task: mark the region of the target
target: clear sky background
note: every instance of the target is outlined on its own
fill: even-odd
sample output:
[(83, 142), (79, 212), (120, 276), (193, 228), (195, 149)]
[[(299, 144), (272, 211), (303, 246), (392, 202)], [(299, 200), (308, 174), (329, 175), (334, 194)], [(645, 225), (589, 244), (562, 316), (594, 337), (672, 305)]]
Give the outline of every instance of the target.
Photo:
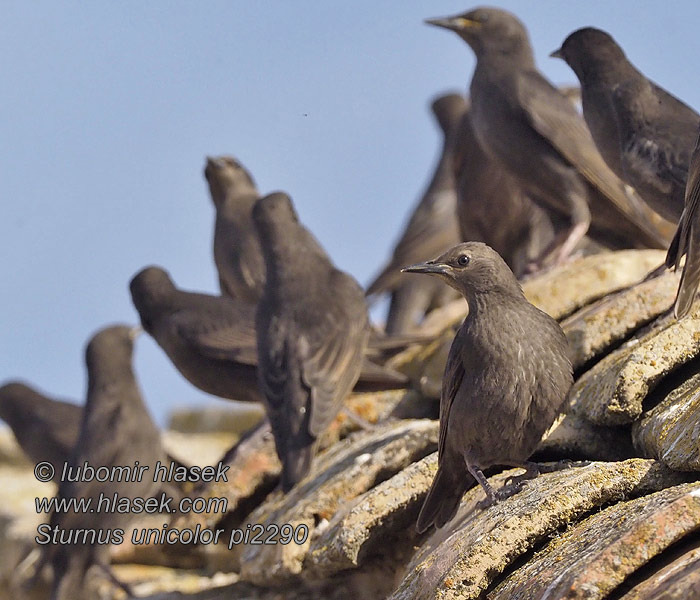
[[(466, 88), (475, 62), (470, 49), (454, 34), (421, 24), (423, 18), (450, 15), (472, 7), (453, 0), (377, 2), (288, 1), (31, 2), (4, 0), (0, 12), (0, 380), (22, 377), (53, 396), (81, 400), (86, 392), (82, 349), (93, 332), (107, 323), (138, 321), (126, 287), (131, 276), (148, 263), (166, 267), (181, 288), (218, 293), (211, 250), (214, 213), (202, 172), (206, 155), (234, 154), (250, 169), (263, 193), (281, 188), (291, 194), (303, 222), (313, 231), (338, 265), (366, 284), (387, 257), (406, 216), (428, 180), (440, 141), (427, 107), (434, 94)], [(646, 75), (697, 109), (700, 105), (700, 6), (698, 2), (589, 1), (584, 2), (510, 1), (499, 5), (516, 13), (529, 28), (539, 67), (555, 83), (574, 83), (575, 77), (564, 63), (547, 57), (571, 31), (589, 24), (609, 31)], [(136, 368), (146, 401), (161, 424), (172, 407), (214, 401), (186, 383), (151, 339), (144, 334), (137, 343)]]

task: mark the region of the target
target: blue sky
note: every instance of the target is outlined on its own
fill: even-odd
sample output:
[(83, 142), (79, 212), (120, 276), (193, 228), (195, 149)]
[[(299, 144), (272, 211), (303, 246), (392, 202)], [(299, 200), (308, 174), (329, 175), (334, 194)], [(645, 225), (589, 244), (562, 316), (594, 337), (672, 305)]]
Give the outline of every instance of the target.
[[(427, 109), (430, 99), (440, 92), (466, 89), (474, 62), (470, 49), (453, 34), (421, 24), (424, 18), (454, 14), (472, 7), (456, 1), (347, 2), (299, 1), (24, 2), (7, 0), (0, 9), (0, 203), (0, 340), (0, 380), (24, 378), (54, 396), (80, 400), (84, 395), (83, 347), (94, 330), (113, 322), (137, 323), (126, 286), (131, 276), (147, 263), (163, 265), (182, 288), (217, 292), (211, 251), (213, 210), (202, 174), (205, 155), (234, 154), (252, 171), (262, 193), (281, 188), (291, 194), (302, 220), (312, 229), (338, 265), (366, 284), (390, 251), (404, 219), (427, 181), (440, 141)], [(693, 2), (507, 2), (498, 5), (516, 13), (529, 28), (539, 67), (557, 84), (576, 80), (566, 65), (547, 56), (573, 30), (589, 24), (609, 31), (643, 72), (695, 108), (700, 108), (700, 79), (698, 75), (700, 4)], [(137, 347), (136, 368), (148, 405), (162, 424), (170, 407), (214, 401), (184, 381), (149, 337), (142, 336)]]

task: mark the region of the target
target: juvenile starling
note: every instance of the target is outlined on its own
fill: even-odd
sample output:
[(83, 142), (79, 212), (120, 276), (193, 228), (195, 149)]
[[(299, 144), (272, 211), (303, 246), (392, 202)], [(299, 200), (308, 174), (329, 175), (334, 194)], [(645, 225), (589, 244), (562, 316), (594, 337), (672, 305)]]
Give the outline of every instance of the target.
[(317, 241), (300, 222), (288, 195), (277, 192), (262, 198), (253, 208), (253, 219), (260, 238), (268, 274), (265, 290), (257, 308), (256, 323), (260, 369), (259, 379), (278, 454), (283, 465), (281, 484), (286, 493), (309, 471), (318, 439), (337, 414), (358, 378), (369, 335), (369, 323), (363, 290), (353, 278), (335, 267)]
[(443, 134), (443, 146), (441, 155), (429, 185), (414, 210), (393, 252), (392, 258), (366, 290), (368, 296), (391, 291), (392, 295), (385, 331), (390, 335), (407, 332), (415, 323), (416, 318), (454, 298), (453, 292), (438, 282), (400, 273), (400, 269), (403, 265), (427, 259), (451, 247), (461, 240), (456, 216), (456, 199), (454, 165), (454, 157), (449, 139), (451, 132), (459, 122), (466, 108), (466, 103), (463, 97), (457, 94), (446, 94), (435, 99), (431, 107)]
[(551, 254), (557, 263), (564, 261), (589, 229), (592, 238), (610, 247), (665, 247), (666, 241), (640, 213), (631, 194), (608, 167), (598, 152), (587, 128), (572, 103), (537, 71), (525, 27), (514, 15), (498, 9), (478, 8), (460, 15), (426, 22), (454, 31), (472, 47), (478, 61), (470, 86), (472, 122), (479, 143), (487, 154), (502, 164), (518, 182), (530, 198), (547, 210), (569, 220), (569, 227), (559, 234), (539, 262)]
[[(251, 304), (225, 297), (185, 291), (178, 289), (166, 271), (155, 265), (142, 270), (133, 277), (130, 288), (133, 303), (139, 315), (144, 330), (150, 334), (164, 351), (177, 369), (192, 385), (212, 395), (233, 400), (259, 402), (263, 399), (258, 386), (258, 357), (255, 324), (255, 307)], [(359, 391), (372, 391), (406, 387), (405, 376), (365, 360), (362, 367), (361, 377), (356, 386)]]
[[(89, 481), (70, 481), (76, 477), (67, 478), (60, 483), (58, 493), (60, 499), (90, 499), (94, 511), (81, 511), (53, 512), (51, 519), (52, 536), (57, 527), (57, 541), (44, 546), (54, 571), (52, 600), (74, 600), (91, 598), (85, 587), (85, 574), (92, 565), (101, 565), (107, 570), (109, 543), (99, 543), (110, 539), (116, 529), (124, 529), (133, 517), (129, 512), (98, 510), (100, 494), (111, 499), (115, 493), (121, 498), (149, 498), (163, 485), (152, 480), (157, 460), (166, 465), (167, 458), (160, 442), (160, 434), (143, 403), (131, 365), (134, 330), (124, 326), (113, 326), (102, 330), (93, 337), (86, 349), (86, 361), (88, 376), (87, 397), (78, 440), (70, 459), (71, 467), (82, 467), (86, 461), (93, 468), (123, 466), (132, 467), (137, 463), (150, 468), (139, 481), (137, 476), (130, 481), (97, 481), (97, 477)], [(84, 531), (88, 532), (84, 542)]]
[(35, 463), (48, 462), (53, 465), (55, 474), (54, 481), (58, 483), (63, 466), (68, 459), (77, 439), (82, 415), (82, 408), (74, 404), (48, 398), (26, 384), (19, 382), (10, 382), (0, 387), (0, 418), (10, 426), (18, 443), (27, 456)]
[(690, 163), (685, 194), (685, 205), (676, 234), (671, 244), (667, 257), (667, 266), (678, 268), (682, 256), (686, 254), (686, 260), (678, 290), (674, 308), (675, 318), (682, 318), (689, 312), (695, 297), (700, 281), (700, 222), (698, 224), (700, 199), (700, 132), (695, 144)]
[(455, 166), (457, 181), (457, 212), (461, 233), (461, 241), (478, 241), (486, 243), (499, 253), (517, 277), (524, 275), (533, 263), (547, 248), (554, 238), (555, 228), (549, 215), (529, 198), (515, 179), (496, 161), (490, 158), (479, 145), (471, 121), (471, 111), (467, 110), (454, 133)]
[(251, 219), (251, 212), (254, 204), (260, 197), (253, 179), (245, 167), (232, 157), (223, 156), (216, 158), (208, 157), (204, 172), (216, 211), (214, 242), (214, 255), (222, 294), (254, 304), (260, 299), (265, 280), (265, 266), (260, 247)]
[(463, 295), (469, 304), (469, 313), (457, 333), (450, 349), (442, 385), (438, 455), (438, 471), (418, 517), (417, 529), (420, 533), (433, 525), (440, 528), (454, 516), (463, 494), (476, 480), (484, 489), (490, 501), (497, 501), (501, 495), (493, 490), (483, 475), (483, 470), (496, 465), (526, 466), (529, 474), (535, 474), (536, 465), (527, 462), (544, 434), (558, 415), (573, 381), (567, 341), (558, 323), (526, 300), (516, 279), (501, 257), (486, 244), (473, 242), (458, 245), (435, 260), (407, 267), (405, 271), (436, 275)]
[(620, 47), (607, 32), (588, 27), (573, 32), (551, 56), (563, 59), (572, 69), (580, 81), (584, 117), (599, 151), (612, 170), (624, 181), (633, 187), (651, 208), (676, 225), (684, 208), (685, 186), (691, 153), (700, 121), (700, 115), (681, 101), (648, 79), (629, 61)]
[(163, 349), (180, 373), (193, 385), (206, 392), (222, 398), (245, 401), (260, 402), (261, 398), (257, 384), (257, 358), (255, 330), (255, 306), (240, 300), (178, 290), (165, 270), (155, 266), (144, 268), (129, 283), (133, 303), (140, 316), (142, 326)]

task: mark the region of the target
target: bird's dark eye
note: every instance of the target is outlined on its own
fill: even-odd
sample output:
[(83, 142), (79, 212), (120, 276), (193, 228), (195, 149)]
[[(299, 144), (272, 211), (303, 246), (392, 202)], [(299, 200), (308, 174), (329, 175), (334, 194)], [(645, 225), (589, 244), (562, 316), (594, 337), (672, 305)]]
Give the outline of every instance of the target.
[(466, 266), (469, 262), (469, 256), (465, 255), (460, 255), (457, 260), (457, 261), (460, 266)]

